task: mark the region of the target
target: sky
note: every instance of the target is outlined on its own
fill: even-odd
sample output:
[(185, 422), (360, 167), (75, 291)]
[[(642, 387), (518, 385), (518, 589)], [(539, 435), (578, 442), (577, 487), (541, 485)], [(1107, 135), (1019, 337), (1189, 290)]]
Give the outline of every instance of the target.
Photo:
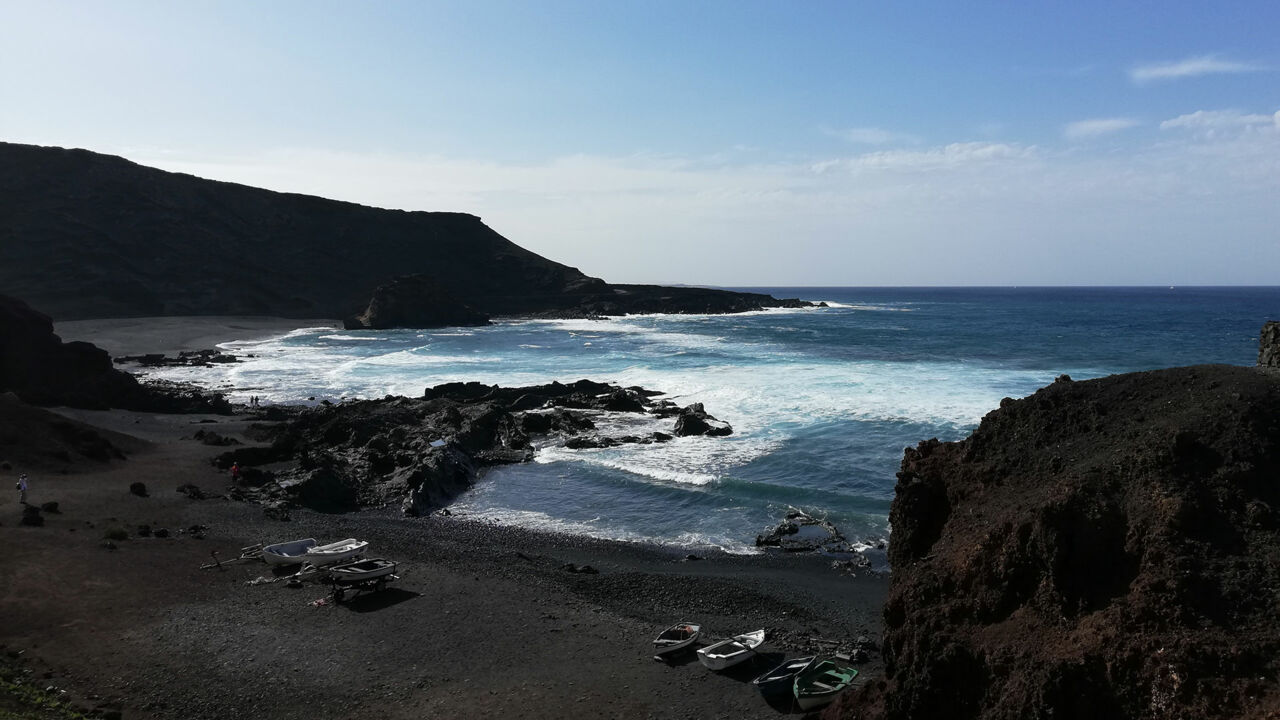
[(1280, 284), (1280, 2), (899, 2), (595, 0), (388, 2), (80, 2), (0, 0), (0, 141), (87, 148), (173, 171), (390, 208), (471, 212), (517, 244), (610, 281), (750, 286), (913, 285), (1161, 285)]

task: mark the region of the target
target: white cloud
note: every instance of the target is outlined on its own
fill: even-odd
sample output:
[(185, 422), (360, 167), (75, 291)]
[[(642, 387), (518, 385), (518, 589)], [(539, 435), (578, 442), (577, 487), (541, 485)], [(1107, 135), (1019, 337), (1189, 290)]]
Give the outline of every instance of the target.
[(742, 155), (681, 157), (642, 154), (622, 156), (573, 155), (542, 163), (518, 164), (456, 157), (361, 153), (295, 148), (233, 158), (172, 154), (139, 148), (127, 153), (135, 161), (214, 178), (389, 207), (472, 212), (519, 245), (613, 282), (684, 282), (704, 284), (812, 285), (1242, 283), (1264, 284), (1280, 259), (1273, 228), (1280, 224), (1280, 133), (1258, 122), (1251, 131), (1210, 138), (1197, 133), (1173, 133), (1160, 142), (1104, 154), (1003, 143), (976, 142), (774, 162), (744, 161)]
[(1206, 55), (1173, 62), (1157, 63), (1137, 66), (1129, 70), (1129, 76), (1134, 82), (1139, 84), (1153, 81), (1195, 77), (1211, 74), (1230, 74), (1262, 71), (1267, 68), (1252, 64), (1220, 59), (1214, 55)]
[(1160, 126), (1161, 130), (1176, 129), (1209, 130), (1230, 129), (1269, 124), (1280, 126), (1280, 111), (1273, 115), (1248, 114), (1238, 110), (1222, 110), (1208, 111), (1200, 110), (1161, 122)]
[(1064, 136), (1069, 139), (1087, 139), (1113, 133), (1138, 126), (1140, 122), (1135, 119), (1119, 117), (1120, 118), (1108, 118), (1092, 119), (1073, 122), (1066, 125), (1063, 132)]

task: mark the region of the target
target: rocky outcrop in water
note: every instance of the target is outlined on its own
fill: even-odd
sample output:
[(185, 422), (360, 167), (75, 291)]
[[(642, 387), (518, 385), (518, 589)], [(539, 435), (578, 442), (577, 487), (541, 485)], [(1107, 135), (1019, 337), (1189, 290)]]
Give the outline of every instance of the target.
[(344, 329), (380, 329), (406, 327), (415, 328), (434, 328), (452, 326), (481, 326), (489, 324), (489, 318), (459, 300), (432, 278), (419, 274), (397, 277), (391, 282), (376, 288), (367, 308), (359, 315), (344, 321)]
[(677, 416), (674, 432), (676, 436), (691, 436), (696, 435), (719, 436), (727, 436), (733, 433), (732, 427), (728, 423), (717, 419), (706, 412), (702, 403), (694, 403), (680, 410)]
[(1260, 334), (1260, 343), (1258, 359), (1258, 365), (1265, 367), (1280, 368), (1280, 322), (1271, 321), (1264, 324)]
[(48, 406), (62, 405), (90, 409), (118, 408), (157, 412), (229, 412), (229, 405), (220, 397), (170, 385), (162, 387), (139, 384), (132, 375), (114, 368), (107, 352), (87, 342), (64, 343), (54, 332), (52, 320), (16, 298), (0, 295), (0, 392), (13, 392), (25, 402)]
[[(57, 319), (191, 315), (267, 315), (296, 318), (348, 318), (364, 312), (371, 326), (434, 325), (460, 317), (471, 325), (479, 315), (540, 315), (582, 317), (642, 312), (737, 312), (768, 307), (808, 305), (797, 300), (779, 300), (766, 295), (690, 287), (612, 285), (517, 246), (470, 214), (387, 210), (303, 195), (276, 192), (148, 168), (121, 158), (80, 150), (0, 143), (0, 288), (49, 312)], [(392, 278), (417, 274), (430, 289), (397, 286)], [(436, 302), (442, 291), (457, 304)]]
[(534, 454), (534, 438), (561, 437), (569, 447), (596, 448), (625, 443), (653, 443), (671, 439), (658, 431), (645, 436), (608, 437), (590, 433), (597, 428), (588, 413), (649, 413), (655, 392), (582, 380), (575, 383), (506, 388), (475, 383), (451, 383), (427, 389), (421, 398), (388, 397), (378, 400), (353, 401), (301, 410), (279, 425), (255, 427), (249, 435), (271, 445), (238, 449), (219, 456), (215, 462), (225, 469), (238, 462), (244, 479), (238, 496), (275, 504), (291, 502), (330, 513), (372, 506), (398, 505), (406, 514), (416, 515), (444, 505), (470, 486), (480, 468), (530, 460)]
[(1025, 399), (1003, 401), (964, 442), (930, 440), (905, 452), (892, 507), (891, 587), (885, 610), (886, 677), (826, 713), (833, 718), (1263, 718), (1280, 715), (1280, 504), (1280, 376), (1263, 369), (1223, 366), (1196, 366), (1073, 382), (1065, 377)]

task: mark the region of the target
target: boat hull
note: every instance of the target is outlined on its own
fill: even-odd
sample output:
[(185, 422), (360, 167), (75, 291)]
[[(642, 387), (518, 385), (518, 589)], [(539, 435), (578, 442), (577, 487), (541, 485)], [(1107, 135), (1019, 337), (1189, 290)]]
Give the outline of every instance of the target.
[(303, 557), (304, 561), (318, 567), (327, 566), (348, 561), (363, 556), (368, 546), (368, 542), (350, 539), (310, 549)]
[(306, 551), (315, 546), (316, 542), (314, 537), (290, 542), (264, 546), (261, 552), (261, 556), (266, 563), (274, 565), (284, 565), (299, 564), (307, 561), (305, 555)]
[(739, 635), (732, 639), (719, 642), (698, 650), (699, 661), (707, 668), (713, 670), (722, 670), (739, 664), (752, 657), (764, 638), (764, 631), (758, 631), (754, 633)]
[(396, 563), (380, 558), (333, 566), (329, 569), (330, 577), (334, 582), (340, 585), (364, 582), (393, 575), (397, 567)]
[(822, 661), (797, 674), (793, 686), (793, 690), (797, 705), (803, 710), (818, 708), (831, 702), (850, 686), (853, 680), (859, 674), (856, 669), (829, 661)]
[(680, 623), (664, 631), (659, 636), (654, 642), (655, 654), (655, 659), (662, 660), (668, 657), (677, 655), (691, 648), (701, 637), (701, 625), (686, 623)]

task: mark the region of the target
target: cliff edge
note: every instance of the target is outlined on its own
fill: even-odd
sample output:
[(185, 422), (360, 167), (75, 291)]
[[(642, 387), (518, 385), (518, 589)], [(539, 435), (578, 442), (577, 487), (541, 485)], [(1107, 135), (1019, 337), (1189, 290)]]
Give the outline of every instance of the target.
[[(367, 318), (364, 326), (387, 327), (396, 314), (413, 321), (532, 314), (577, 316), (647, 312), (734, 312), (807, 302), (781, 301), (767, 295), (698, 288), (612, 285), (522, 248), (468, 214), (388, 210), (298, 194), (282, 193), (145, 167), (123, 158), (80, 150), (0, 143), (0, 288), (59, 319), (200, 315), (262, 315), (297, 318)], [(400, 307), (386, 316), (367, 307), (388, 300), (373, 293), (405, 275), (417, 290), (397, 292), (397, 297), (417, 297), (426, 307)]]
[(883, 646), (887, 675), (829, 709), (828, 718), (1270, 718), (1280, 716), (1280, 406), (1280, 375), (1269, 368), (1194, 366), (1073, 382), (1066, 377), (1022, 400), (1006, 400), (963, 442), (926, 441), (905, 452), (892, 508), (891, 581)]

